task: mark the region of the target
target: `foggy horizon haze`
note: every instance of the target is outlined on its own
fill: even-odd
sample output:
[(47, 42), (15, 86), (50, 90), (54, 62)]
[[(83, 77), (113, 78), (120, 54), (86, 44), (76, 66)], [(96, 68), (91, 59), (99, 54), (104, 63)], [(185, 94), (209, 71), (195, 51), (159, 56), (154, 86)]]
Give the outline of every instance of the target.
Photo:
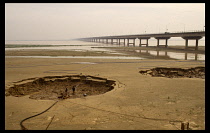
[(198, 30), (204, 30), (205, 22), (205, 3), (5, 3), (5, 40), (66, 40), (89, 37), (102, 36), (124, 35), (157, 33), (183, 31)]

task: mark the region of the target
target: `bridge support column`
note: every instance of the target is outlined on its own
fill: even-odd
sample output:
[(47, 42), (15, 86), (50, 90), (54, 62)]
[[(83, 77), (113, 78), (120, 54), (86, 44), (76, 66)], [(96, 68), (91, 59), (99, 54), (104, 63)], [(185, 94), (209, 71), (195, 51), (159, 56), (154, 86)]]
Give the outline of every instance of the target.
[(108, 39), (106, 39), (106, 44), (108, 44)]
[(113, 39), (111, 39), (111, 44), (113, 44)]
[(129, 48), (129, 39), (127, 39), (127, 45)]
[(119, 39), (119, 44), (118, 42), (119, 45), (123, 44), (125, 47), (125, 38), (124, 40), (123, 38), (124, 42), (122, 42), (120, 41), (121, 39)]
[(168, 39), (166, 39), (165, 45), (166, 43), (165, 47), (168, 47)]
[(188, 40), (196, 40), (195, 49), (196, 50), (198, 50), (198, 40), (202, 38), (202, 36), (186, 36), (181, 38), (185, 39), (185, 49), (188, 49)]
[(133, 43), (129, 42), (130, 39), (128, 37), (127, 42), (127, 43), (128, 48), (130, 44), (133, 44), (134, 48), (135, 46), (135, 40), (136, 39), (132, 38), (133, 39)]
[(159, 47), (159, 39), (157, 39), (157, 47)]
[[(139, 38), (140, 41), (139, 46), (140, 48), (142, 45), (146, 45), (144, 46), (148, 47), (148, 39), (150, 39), (150, 37), (145, 37), (147, 38)], [(146, 39), (146, 44), (142, 44), (141, 41), (142, 39)]]
[(195, 50), (198, 50), (198, 39), (196, 39), (196, 43)]
[[(185, 39), (185, 49), (188, 49), (188, 39)], [(187, 60), (187, 59), (186, 58), (186, 60)]]
[(118, 44), (118, 39), (114, 39), (116, 40), (115, 43), (113, 38), (112, 43), (113, 44)]
[[(170, 39), (170, 37), (155, 37), (156, 40), (157, 38), (157, 47), (162, 46), (168, 47), (168, 39)], [(159, 42), (160, 44), (160, 39), (165, 39), (165, 45), (160, 45)]]

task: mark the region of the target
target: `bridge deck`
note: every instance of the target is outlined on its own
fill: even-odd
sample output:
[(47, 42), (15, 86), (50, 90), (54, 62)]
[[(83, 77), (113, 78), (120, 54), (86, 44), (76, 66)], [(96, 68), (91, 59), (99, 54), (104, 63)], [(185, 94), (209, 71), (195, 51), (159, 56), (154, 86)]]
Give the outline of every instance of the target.
[(158, 37), (192, 37), (201, 36), (201, 37), (205, 36), (205, 31), (200, 31), (202, 32), (191, 32), (171, 33), (168, 32), (156, 34), (141, 34), (131, 35), (127, 35), (111, 36), (105, 36), (97, 37), (83, 38), (86, 39), (128, 39), (143, 38)]

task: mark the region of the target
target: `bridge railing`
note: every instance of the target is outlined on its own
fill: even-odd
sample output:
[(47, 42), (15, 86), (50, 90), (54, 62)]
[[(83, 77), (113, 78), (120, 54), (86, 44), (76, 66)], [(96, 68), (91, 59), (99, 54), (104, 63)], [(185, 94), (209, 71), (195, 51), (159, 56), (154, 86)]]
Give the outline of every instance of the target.
[(173, 33), (179, 33), (192, 32), (204, 32), (206, 30), (189, 30), (185, 31), (180, 31), (170, 32)]
[[(186, 31), (172, 31), (162, 32), (150, 33), (152, 32), (142, 33), (143, 34), (159, 34), (172, 33), (180, 33), (193, 32), (204, 32), (206, 30), (188, 30)], [(134, 35), (135, 35), (135, 34), (134, 33)]]

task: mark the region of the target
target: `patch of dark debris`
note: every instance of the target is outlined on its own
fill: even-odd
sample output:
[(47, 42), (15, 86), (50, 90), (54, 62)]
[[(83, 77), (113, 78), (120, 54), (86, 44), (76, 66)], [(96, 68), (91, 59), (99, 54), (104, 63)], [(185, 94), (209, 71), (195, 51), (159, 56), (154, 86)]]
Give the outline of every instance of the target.
[[(50, 76), (39, 78), (33, 78), (34, 80), (30, 82), (23, 83), (17, 82), (15, 83), (18, 83), (6, 90), (6, 96), (12, 95), (13, 96), (19, 97), (27, 95), (31, 95), (30, 96), (29, 98), (33, 99), (37, 99), (49, 100), (73, 98), (78, 98), (93, 95), (97, 95), (105, 93), (114, 89), (115, 81), (111, 80), (107, 80), (106, 78), (97, 77), (93, 76), (80, 75), (76, 75), (68, 76), (70, 75), (66, 76)], [(27, 80), (22, 80), (25, 81)]]
[(205, 67), (196, 67), (187, 69), (177, 68), (167, 68), (161, 67), (157, 67), (152, 69), (144, 71), (143, 70), (138, 72), (144, 75), (147, 75), (148, 74), (154, 77), (159, 77), (176, 78), (200, 78), (205, 79)]

